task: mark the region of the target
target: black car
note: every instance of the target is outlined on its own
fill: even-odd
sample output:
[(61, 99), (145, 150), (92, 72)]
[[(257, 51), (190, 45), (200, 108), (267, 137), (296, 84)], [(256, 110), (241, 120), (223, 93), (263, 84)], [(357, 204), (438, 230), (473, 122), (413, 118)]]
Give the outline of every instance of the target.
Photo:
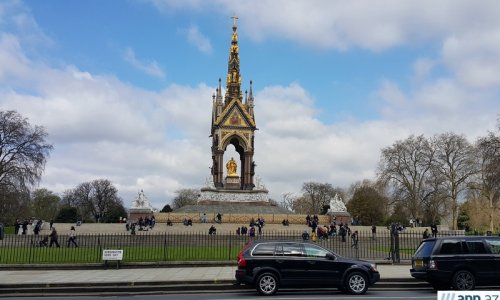
[(242, 249), (238, 257), (238, 266), (235, 276), (237, 281), (242, 284), (253, 285), (261, 295), (271, 295), (276, 293), (281, 286), (312, 286), (335, 287), (353, 294), (365, 294), (369, 286), (380, 280), (380, 276), (375, 264), (364, 261), (348, 259), (338, 255), (313, 243), (292, 241), (273, 241), (260, 240), (250, 242)]
[(451, 287), (457, 290), (472, 290), (478, 285), (500, 285), (500, 238), (489, 236), (455, 236), (449, 237), (432, 238), (423, 240), (412, 258), (412, 268), (410, 271), (412, 277), (427, 281), (436, 289), (448, 289)]

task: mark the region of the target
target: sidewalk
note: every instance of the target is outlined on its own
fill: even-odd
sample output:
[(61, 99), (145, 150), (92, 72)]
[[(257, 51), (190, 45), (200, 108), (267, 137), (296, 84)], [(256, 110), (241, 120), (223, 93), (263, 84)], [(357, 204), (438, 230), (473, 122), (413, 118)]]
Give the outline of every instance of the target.
[[(171, 267), (120, 269), (90, 270), (43, 270), (39, 269), (25, 270), (0, 270), (0, 288), (4, 288), (16, 286), (17, 288), (39, 286), (87, 285), (93, 284), (98, 285), (114, 284), (117, 285), (144, 285), (151, 284), (202, 283), (206, 284), (213, 283), (233, 283), (236, 266), (218, 266), (216, 267)], [(384, 265), (382, 264), (377, 266), (381, 276), (381, 281), (406, 281), (413, 280), (409, 273), (410, 265)]]

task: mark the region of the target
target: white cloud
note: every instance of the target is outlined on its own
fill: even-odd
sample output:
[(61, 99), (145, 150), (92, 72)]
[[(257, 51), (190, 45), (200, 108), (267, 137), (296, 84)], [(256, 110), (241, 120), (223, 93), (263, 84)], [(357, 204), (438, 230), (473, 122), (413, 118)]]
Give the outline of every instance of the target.
[[(242, 28), (257, 38), (280, 36), (313, 46), (338, 48), (363, 47), (377, 50), (410, 43), (416, 44), (425, 39), (444, 39), (441, 57), (418, 59), (407, 73), (420, 79), (409, 89), (390, 79), (382, 79), (379, 90), (374, 91), (380, 101), (381, 120), (347, 121), (328, 124), (318, 118), (318, 104), (308, 91), (298, 83), (280, 86), (269, 86), (254, 91), (257, 124), (255, 158), (258, 165), (256, 171), (270, 190), (273, 198), (279, 200), (283, 192), (298, 192), (305, 181), (329, 182), (336, 186), (347, 186), (353, 182), (374, 176), (381, 149), (413, 133), (430, 135), (438, 132), (453, 131), (466, 134), (470, 140), (494, 127), (499, 109), (497, 93), (491, 91), (497, 86), (498, 39), (494, 33), (496, 8), (462, 1), (422, 2), (383, 1), (368, 5), (364, 2), (276, 1), (249, 3), (245, 1), (216, 1), (212, 6), (222, 14), (239, 14)], [(23, 34), (1, 33), (0, 38), (0, 106), (4, 109), (16, 109), (32, 123), (45, 126), (55, 148), (48, 162), (41, 186), (60, 192), (92, 179), (107, 178), (117, 185), (126, 205), (130, 205), (138, 190), (143, 189), (155, 206), (161, 209), (178, 188), (199, 188), (208, 176), (211, 159), (209, 136), (213, 87), (201, 83), (195, 86), (172, 84), (159, 91), (150, 91), (122, 82), (114, 76), (93, 73), (71, 65), (53, 67), (29, 56)], [(156, 63), (139, 61), (129, 47), (123, 55), (137, 68), (160, 78), (166, 76)], [(457, 73), (434, 81), (431, 75), (441, 62)], [(482, 21), (464, 22), (478, 11), (483, 14)], [(200, 9), (207, 5), (205, 1), (191, 1), (187, 4)], [(156, 3), (184, 7), (185, 1)], [(484, 35), (475, 37), (467, 32), (484, 30)], [(0, 23), (4, 15), (0, 3)]]
[[(4, 31), (9, 31), (21, 37), (21, 39), (25, 45), (30, 47), (36, 44), (38, 46), (51, 46), (54, 44), (50, 37), (47, 36), (39, 27), (28, 8), (20, 1), (4, 1), (0, 3), (0, 28)], [(31, 50), (31, 48), (27, 47), (27, 48)]]
[(212, 53), (212, 46), (210, 40), (200, 32), (197, 26), (192, 25), (192, 26), (185, 30), (182, 30), (185, 32), (188, 42), (196, 47), (200, 51), (208, 54)]
[(179, 187), (200, 186), (207, 174), (199, 170), (207, 171), (210, 159), (209, 132), (210, 116), (202, 117), (211, 107), (211, 88), (201, 85), (195, 88), (173, 85), (160, 92), (152, 92), (128, 85), (111, 76), (105, 76), (84, 71), (70, 65), (57, 68), (29, 60), (22, 45), (14, 35), (3, 34), (0, 40), (0, 59), (6, 59), (0, 66), (0, 106), (4, 109), (14, 109), (29, 119), (30, 123), (44, 126), (49, 134), (49, 141), (56, 146), (48, 161), (41, 185), (57, 192), (61, 192), (82, 182), (100, 178), (109, 178), (119, 189), (126, 206), (129, 206), (137, 190), (143, 188), (157, 207), (163, 206)]
[(28, 75), (29, 69), (27, 66), (30, 60), (23, 54), (18, 38), (11, 34), (0, 33), (0, 80), (3, 80), (13, 82), (18, 78)]
[(200, 11), (208, 11), (228, 16), (237, 14), (242, 29), (256, 39), (281, 37), (314, 47), (345, 49), (352, 47), (359, 47), (376, 50), (408, 44), (418, 44), (422, 41), (446, 37), (449, 32), (462, 33), (488, 31), (499, 26), (500, 3), (492, 1), (485, 1), (480, 4), (466, 0), (420, 1), (396, 1), (392, 0), (372, 1), (362, 1), (298, 0), (294, 1), (282, 0), (265, 0), (256, 2), (225, 0), (207, 1), (151, 0), (155, 7), (164, 12), (181, 9)]
[(459, 36), (451, 36), (446, 39), (443, 46), (442, 51), (443, 60), (454, 72), (461, 83), (474, 88), (486, 88), (500, 86), (500, 26), (489, 31), (481, 32), (476, 32)]
[(160, 67), (156, 61), (141, 61), (135, 57), (135, 53), (131, 47), (127, 47), (123, 54), (123, 59), (136, 69), (141, 71), (151, 76), (163, 79), (165, 78), (165, 74), (161, 67)]
[[(210, 155), (210, 141), (211, 95), (215, 88), (201, 84), (196, 87), (172, 85), (159, 92), (150, 92), (124, 84), (113, 77), (91, 74), (72, 67), (53, 69), (45, 67), (45, 76), (36, 83), (38, 96), (31, 96), (12, 91), (0, 92), (1, 106), (7, 109), (16, 109), (29, 118), (32, 123), (46, 126), (55, 147), (43, 177), (42, 185), (59, 193), (82, 182), (100, 178), (108, 178), (118, 187), (127, 207), (138, 192), (142, 188), (156, 207), (162, 208), (179, 188), (200, 188), (209, 174)], [(349, 122), (327, 125), (318, 120), (315, 101), (307, 91), (296, 82), (286, 86), (270, 86), (255, 92), (257, 126), (255, 159), (258, 165), (256, 171), (270, 190), (272, 198), (280, 200), (283, 192), (299, 192), (302, 183), (307, 181), (328, 182), (336, 186), (346, 186), (355, 181), (374, 177), (381, 149), (414, 132), (425, 133), (441, 130), (463, 130), (465, 126), (478, 127), (474, 120), (460, 120), (466, 116), (467, 102), (458, 102), (459, 109), (447, 116), (437, 112), (420, 96), (404, 95), (395, 83), (386, 83), (386, 89), (392, 90), (395, 95), (380, 93), (394, 98), (403, 97), (405, 101), (390, 100), (384, 104), (404, 109), (401, 117), (377, 121)], [(426, 114), (411, 114), (411, 108), (427, 107)], [(423, 95), (434, 93), (442, 89), (438, 86), (421, 91)], [(435, 98), (446, 98), (447, 94)], [(480, 129), (488, 128), (486, 123)]]
[[(392, 123), (395, 127), (404, 128), (408, 134), (412, 133), (432, 135), (436, 133), (451, 131), (466, 135), (473, 141), (477, 136), (482, 135), (488, 130), (494, 128), (499, 106), (496, 94), (488, 90), (481, 91), (467, 89), (456, 80), (448, 78), (439, 78), (432, 81), (426, 81), (415, 86), (407, 92), (403, 91), (396, 82), (388, 81), (382, 83), (377, 94), (381, 102), (380, 110), (383, 114), (385, 122)], [(394, 99), (404, 99), (404, 101), (394, 101)]]
[(421, 58), (417, 59), (413, 66), (414, 76), (417, 81), (421, 80), (427, 77), (431, 72), (433, 68), (436, 64), (436, 62), (428, 58)]

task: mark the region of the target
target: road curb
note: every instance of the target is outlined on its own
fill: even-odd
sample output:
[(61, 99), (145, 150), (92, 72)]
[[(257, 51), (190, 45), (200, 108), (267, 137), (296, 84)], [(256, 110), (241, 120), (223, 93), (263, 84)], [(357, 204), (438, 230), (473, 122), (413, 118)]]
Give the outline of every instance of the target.
[[(118, 286), (140, 286), (144, 285), (151, 286), (177, 286), (184, 285), (188, 286), (195, 285), (238, 285), (236, 280), (230, 280), (226, 279), (220, 280), (214, 279), (214, 280), (168, 281), (131, 281), (109, 282), (92, 282), (56, 283), (30, 283), (8, 284), (0, 284), (0, 291), (6, 289), (42, 288), (55, 287), (95, 287)], [(410, 284), (425, 283), (425, 282), (410, 278), (387, 278), (385, 279), (381, 278), (375, 285), (386, 284)]]
[[(86, 295), (103, 295), (108, 293), (119, 294), (142, 293), (161, 293), (188, 292), (192, 293), (212, 291), (230, 292), (231, 291), (246, 291), (255, 290), (250, 286), (240, 285), (231, 280), (222, 280), (220, 281), (202, 281), (180, 282), (122, 282), (95, 284), (28, 284), (0, 285), (0, 294), (3, 297), (7, 295), (21, 295), (25, 296), (34, 295), (38, 296), (45, 295), (57, 295), (68, 294), (75, 295), (79, 294)], [(415, 281), (411, 282), (404, 280), (399, 282), (393, 281), (379, 282), (369, 288), (378, 290), (389, 289), (394, 290), (431, 289), (430, 285), (424, 282)]]

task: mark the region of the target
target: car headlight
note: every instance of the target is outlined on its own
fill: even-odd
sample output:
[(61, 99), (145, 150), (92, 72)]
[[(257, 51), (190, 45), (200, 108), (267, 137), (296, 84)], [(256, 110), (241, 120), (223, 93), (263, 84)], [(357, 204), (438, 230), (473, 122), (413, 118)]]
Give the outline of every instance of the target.
[(437, 265), (436, 261), (432, 260), (429, 260), (428, 267), (428, 269), (437, 269)]
[(370, 270), (376, 272), (377, 272), (377, 268), (376, 264), (370, 264)]

